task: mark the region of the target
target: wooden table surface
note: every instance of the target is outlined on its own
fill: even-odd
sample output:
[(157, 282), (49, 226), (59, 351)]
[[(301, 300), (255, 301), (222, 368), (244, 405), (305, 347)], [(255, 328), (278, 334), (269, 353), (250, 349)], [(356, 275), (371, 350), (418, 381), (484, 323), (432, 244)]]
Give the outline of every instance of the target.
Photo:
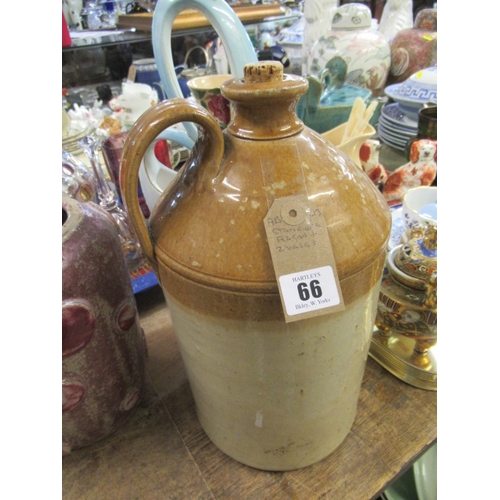
[(437, 393), (412, 387), (394, 377), (369, 357), (362, 385), (356, 419), (350, 432), (344, 441), (329, 457), (307, 468), (282, 473), (260, 471), (238, 463), (221, 452), (208, 438), (202, 429), (196, 416), (194, 403), (173, 331), (169, 313), (159, 286), (137, 295), (138, 308), (148, 347), (145, 394), (142, 402), (130, 419), (111, 436), (86, 448), (74, 451), (62, 459), (63, 498), (67, 500), (87, 499), (92, 500), (248, 499), (337, 500), (368, 500), (376, 497), (393, 481), (409, 468), (437, 439)]

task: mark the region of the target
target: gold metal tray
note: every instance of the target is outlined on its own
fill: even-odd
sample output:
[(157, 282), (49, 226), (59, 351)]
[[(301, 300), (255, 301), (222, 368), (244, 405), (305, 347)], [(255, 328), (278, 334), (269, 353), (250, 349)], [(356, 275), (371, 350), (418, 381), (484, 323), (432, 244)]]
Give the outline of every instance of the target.
[(429, 350), (424, 357), (414, 352), (415, 340), (393, 332), (387, 336), (381, 334), (377, 328), (373, 334), (369, 354), (378, 363), (395, 376), (412, 386), (427, 390), (437, 391), (437, 344)]

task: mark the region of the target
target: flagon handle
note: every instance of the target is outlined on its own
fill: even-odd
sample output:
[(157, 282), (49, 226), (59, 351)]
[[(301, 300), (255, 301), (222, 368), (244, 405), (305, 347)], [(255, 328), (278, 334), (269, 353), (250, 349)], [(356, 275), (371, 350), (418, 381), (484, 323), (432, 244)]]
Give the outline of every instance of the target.
[[(137, 194), (138, 186), (138, 178), (141, 162), (148, 148), (158, 135), (171, 126), (183, 122), (192, 122), (202, 127), (205, 132), (200, 134), (187, 163), (196, 155), (195, 185), (207, 189), (216, 181), (224, 151), (224, 141), (221, 129), (212, 116), (198, 104), (182, 98), (177, 98), (162, 101), (142, 114), (128, 133), (123, 149), (120, 171), (120, 187), (124, 203), (131, 223), (135, 231), (143, 253), (157, 271), (157, 265), (153, 243), (150, 237), (148, 226), (140, 207)], [(182, 176), (186, 168), (182, 167), (178, 175)], [(166, 190), (175, 189), (175, 181)]]

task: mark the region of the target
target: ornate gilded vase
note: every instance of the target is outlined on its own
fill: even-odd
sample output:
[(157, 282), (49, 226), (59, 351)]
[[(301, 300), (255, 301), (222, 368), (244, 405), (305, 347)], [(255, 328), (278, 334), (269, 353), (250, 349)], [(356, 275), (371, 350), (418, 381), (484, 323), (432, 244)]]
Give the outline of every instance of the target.
[(427, 225), (417, 224), (410, 230), (409, 240), (397, 246), (388, 254), (386, 268), (383, 275), (376, 324), (382, 337), (388, 340), (393, 333), (415, 340), (412, 363), (425, 369), (431, 362), (427, 355), (430, 348), (437, 344), (437, 226), (432, 222)]

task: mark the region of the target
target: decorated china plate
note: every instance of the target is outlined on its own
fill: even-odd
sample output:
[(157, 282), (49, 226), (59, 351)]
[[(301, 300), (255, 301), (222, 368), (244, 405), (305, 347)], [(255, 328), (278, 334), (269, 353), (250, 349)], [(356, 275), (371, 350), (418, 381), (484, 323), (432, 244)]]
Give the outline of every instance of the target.
[(392, 228), (387, 250), (390, 251), (400, 244), (402, 241), (403, 236), (406, 230), (406, 227), (404, 221), (402, 209), (402, 204), (398, 204), (390, 207), (392, 219)]
[(406, 145), (406, 141), (407, 142), (409, 137), (400, 135), (399, 133), (387, 128), (387, 127), (380, 123), (378, 125), (378, 130), (380, 134), (380, 131), (389, 137), (395, 141), (393, 142), (401, 143), (401, 145)]
[(379, 123), (378, 128), (379, 134), (381, 133), (387, 137), (395, 143), (401, 145), (401, 146), (405, 146), (407, 141), (407, 138), (403, 137), (401, 137), (393, 132), (392, 132), (388, 130), (383, 126)]
[(406, 129), (417, 132), (418, 122), (414, 120), (405, 114), (400, 108), (398, 103), (391, 103), (384, 106), (381, 111), (381, 115), (388, 121), (402, 129)]
[(391, 141), (391, 139), (379, 134), (381, 141), (392, 148), (396, 150), (403, 151), (405, 150), (405, 147)]
[(407, 142), (407, 139), (396, 136), (389, 132), (383, 127), (382, 128), (379, 123), (378, 129), (378, 133), (381, 139), (388, 143), (390, 146), (401, 148), (399, 149), (404, 150)]
[(385, 94), (396, 102), (414, 105), (418, 104), (422, 105), (431, 102), (437, 103), (437, 90), (421, 89), (416, 90), (409, 88), (404, 82), (390, 85), (385, 88)]
[(415, 131), (404, 130), (392, 125), (392, 123), (387, 121), (382, 117), (379, 120), (379, 126), (381, 126), (388, 132), (398, 137), (406, 139), (416, 136), (417, 132)]
[(378, 135), (382, 142), (393, 148), (402, 151), (406, 150), (405, 149), (405, 143), (392, 139), (392, 137), (388, 135), (384, 132), (384, 130), (379, 127), (378, 130)]

